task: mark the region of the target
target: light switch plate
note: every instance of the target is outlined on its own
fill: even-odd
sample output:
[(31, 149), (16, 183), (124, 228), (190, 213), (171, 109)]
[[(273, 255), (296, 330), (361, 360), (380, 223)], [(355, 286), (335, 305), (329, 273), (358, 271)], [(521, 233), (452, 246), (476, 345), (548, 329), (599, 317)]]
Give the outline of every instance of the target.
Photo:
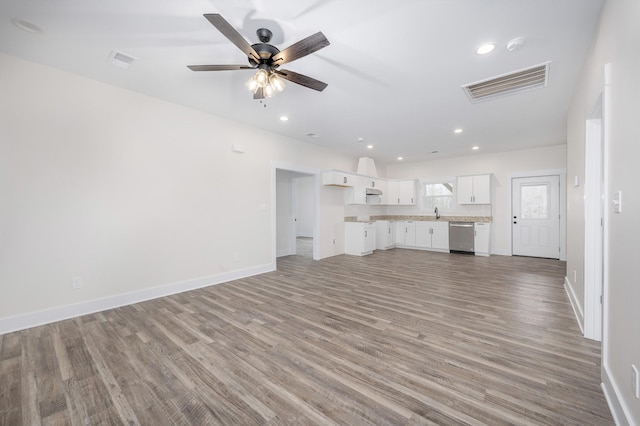
[(631, 366), (632, 368), (632, 387), (634, 394), (635, 398), (636, 398), (640, 399), (640, 376), (638, 370), (636, 366), (632, 364)]

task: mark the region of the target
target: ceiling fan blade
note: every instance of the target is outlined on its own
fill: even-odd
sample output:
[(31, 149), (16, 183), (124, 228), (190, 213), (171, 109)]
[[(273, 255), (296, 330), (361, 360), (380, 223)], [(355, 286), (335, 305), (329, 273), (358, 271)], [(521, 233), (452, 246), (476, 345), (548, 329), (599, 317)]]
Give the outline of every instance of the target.
[(313, 53), (331, 44), (321, 31), (312, 35), (295, 43), (272, 57), (274, 65), (282, 65)]
[(294, 83), (307, 87), (311, 89), (319, 91), (323, 91), (328, 85), (328, 84), (302, 74), (297, 73), (287, 70), (277, 70), (274, 72), (283, 78)]
[(250, 69), (254, 68), (250, 66), (240, 65), (191, 65), (187, 67), (193, 71), (216, 71), (233, 70)]
[(253, 58), (256, 62), (260, 62), (260, 56), (235, 28), (230, 25), (220, 14), (204, 14), (205, 18), (228, 39), (248, 56)]

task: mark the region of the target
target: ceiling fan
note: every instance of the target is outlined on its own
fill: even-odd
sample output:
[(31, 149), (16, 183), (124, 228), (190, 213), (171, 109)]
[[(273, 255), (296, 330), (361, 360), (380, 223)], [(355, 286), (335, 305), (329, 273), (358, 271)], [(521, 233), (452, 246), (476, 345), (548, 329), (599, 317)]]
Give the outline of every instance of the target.
[(248, 56), (249, 65), (191, 65), (187, 67), (194, 71), (217, 71), (251, 69), (258, 70), (257, 74), (247, 82), (247, 86), (254, 94), (254, 99), (263, 99), (285, 88), (282, 79), (319, 91), (325, 90), (327, 84), (308, 76), (279, 68), (280, 66), (313, 53), (329, 45), (329, 42), (322, 32), (318, 32), (295, 43), (282, 51), (269, 43), (273, 33), (265, 28), (260, 28), (256, 32), (260, 42), (252, 45), (247, 42), (238, 31), (233, 28), (220, 14), (204, 14), (205, 18), (227, 38)]

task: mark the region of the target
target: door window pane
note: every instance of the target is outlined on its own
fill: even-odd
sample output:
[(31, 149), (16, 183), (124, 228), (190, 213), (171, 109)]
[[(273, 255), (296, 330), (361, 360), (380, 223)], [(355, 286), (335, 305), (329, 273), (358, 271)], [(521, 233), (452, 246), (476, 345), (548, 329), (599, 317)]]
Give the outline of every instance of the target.
[(544, 220), (549, 219), (548, 192), (548, 187), (545, 183), (541, 185), (521, 185), (521, 219), (535, 219)]

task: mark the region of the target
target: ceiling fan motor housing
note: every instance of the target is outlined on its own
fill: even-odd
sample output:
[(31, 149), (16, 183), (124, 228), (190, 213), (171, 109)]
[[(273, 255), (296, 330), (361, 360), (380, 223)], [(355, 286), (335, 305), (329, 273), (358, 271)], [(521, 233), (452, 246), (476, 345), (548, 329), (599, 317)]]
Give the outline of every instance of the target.
[(252, 66), (256, 66), (262, 63), (266, 64), (270, 66), (277, 67), (278, 65), (273, 63), (271, 59), (275, 55), (281, 51), (274, 46), (266, 43), (256, 43), (251, 46), (261, 58), (260, 62), (255, 61), (255, 59), (250, 56), (248, 58), (249, 62)]

